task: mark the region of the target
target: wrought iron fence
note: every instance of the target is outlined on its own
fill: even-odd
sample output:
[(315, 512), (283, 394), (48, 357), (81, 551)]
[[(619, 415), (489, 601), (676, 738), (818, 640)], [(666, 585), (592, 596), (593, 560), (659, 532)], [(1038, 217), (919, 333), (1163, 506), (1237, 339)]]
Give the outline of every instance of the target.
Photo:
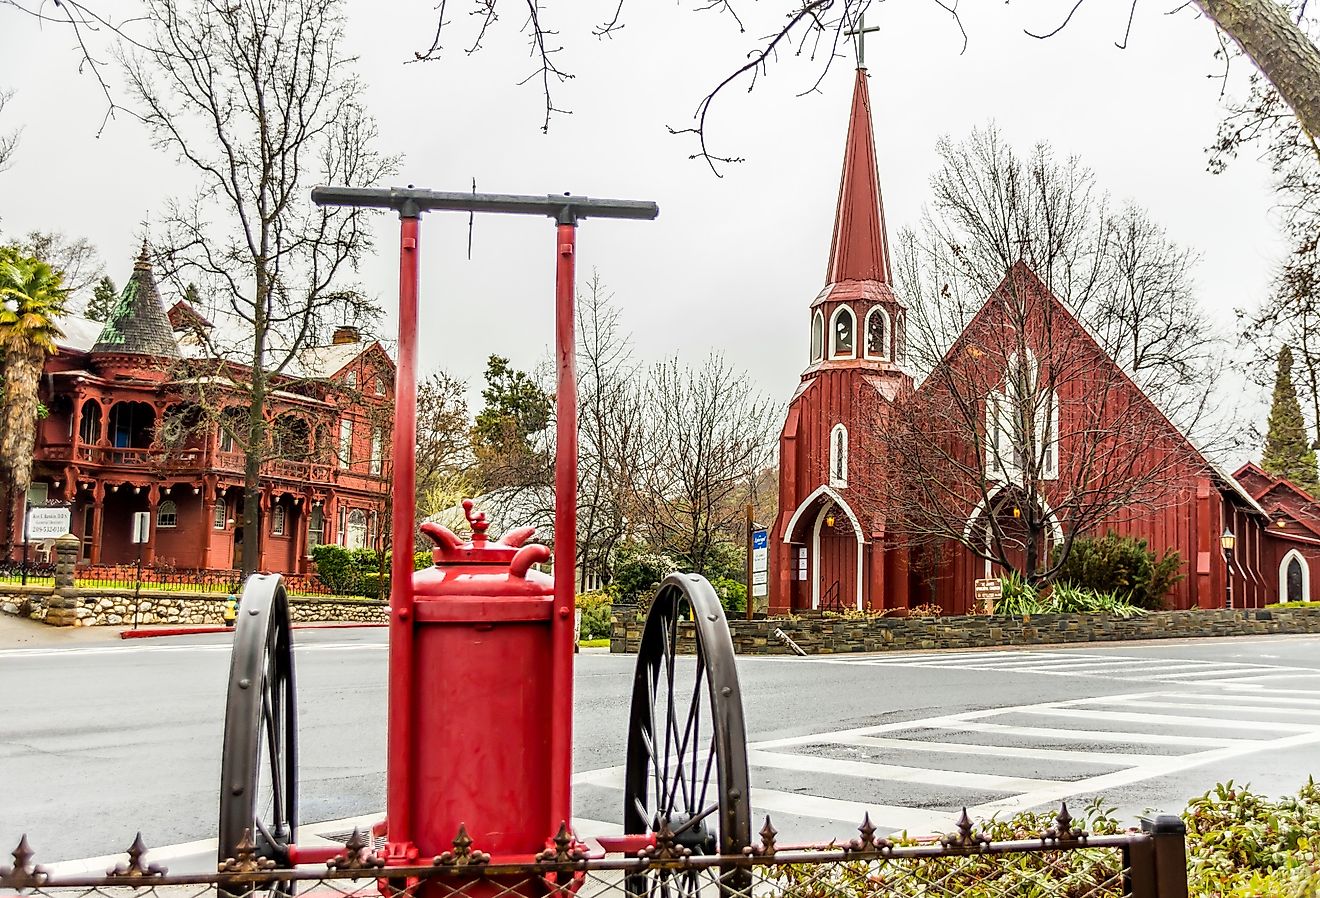
[(54, 579), (54, 563), (30, 561), (25, 565), (21, 562), (14, 561), (0, 564), (0, 583), (13, 584), (42, 585), (53, 585)]
[(0, 896), (16, 894), (55, 898), (189, 898), (202, 895), (245, 896), (260, 892), (283, 896), (300, 893), (355, 898), (379, 894), (393, 898), (507, 898), (530, 896), (577, 898), (933, 898), (1188, 898), (1185, 841), (1179, 817), (1143, 821), (1142, 830), (1094, 836), (1074, 827), (1064, 807), (1054, 826), (1030, 837), (996, 842), (975, 829), (964, 813), (955, 831), (938, 840), (896, 842), (877, 836), (868, 819), (855, 840), (808, 846), (779, 846), (768, 817), (759, 843), (736, 855), (702, 855), (680, 845), (673, 833), (659, 833), (653, 844), (634, 855), (608, 855), (596, 845), (574, 842), (565, 830), (536, 858), (511, 863), (482, 853), (462, 828), (449, 852), (405, 866), (387, 866), (368, 840), (355, 831), (341, 852), (324, 865), (276, 869), (274, 861), (258, 856), (249, 839), (212, 874), (178, 876), (153, 863), (139, 835), (122, 862), (100, 876), (55, 877), (39, 866), (25, 838), (13, 853), (14, 866), (0, 869)]
[[(133, 589), (140, 583), (142, 589), (177, 592), (228, 594), (241, 592), (242, 582), (239, 572), (206, 570), (169, 570), (157, 568), (143, 568), (139, 581), (135, 566), (84, 566), (75, 570), (74, 587), (90, 589)], [(288, 593), (297, 596), (318, 596), (333, 595), (332, 591), (315, 576), (282, 574)]]

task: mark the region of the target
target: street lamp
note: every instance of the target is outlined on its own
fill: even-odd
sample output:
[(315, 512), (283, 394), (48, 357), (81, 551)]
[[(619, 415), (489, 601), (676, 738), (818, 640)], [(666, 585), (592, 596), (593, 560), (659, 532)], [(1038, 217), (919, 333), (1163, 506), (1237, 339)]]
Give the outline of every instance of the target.
[(1226, 527), (1221, 536), (1221, 545), (1224, 551), (1226, 566), (1226, 584), (1225, 609), (1232, 609), (1232, 554), (1235, 546), (1236, 538), (1230, 528)]

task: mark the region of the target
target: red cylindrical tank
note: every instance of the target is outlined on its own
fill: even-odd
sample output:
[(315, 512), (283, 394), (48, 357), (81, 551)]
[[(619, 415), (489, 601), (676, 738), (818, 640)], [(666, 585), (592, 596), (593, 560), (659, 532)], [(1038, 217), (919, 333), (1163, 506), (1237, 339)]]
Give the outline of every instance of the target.
[(511, 530), (497, 542), (488, 542), (486, 515), (473, 513), (471, 500), (463, 502), (473, 535), (467, 543), (444, 527), (426, 523), (421, 530), (436, 543), (433, 566), (414, 573), (414, 687), (411, 809), (412, 839), (423, 859), (450, 850), (461, 823), (468, 830), (473, 849), (497, 855), (532, 855), (546, 848), (550, 777), (549, 736), (558, 704), (549, 693), (552, 652), (551, 635), (553, 580), (531, 566), (549, 560), (550, 550), (541, 544), (524, 544), (535, 532), (529, 527)]

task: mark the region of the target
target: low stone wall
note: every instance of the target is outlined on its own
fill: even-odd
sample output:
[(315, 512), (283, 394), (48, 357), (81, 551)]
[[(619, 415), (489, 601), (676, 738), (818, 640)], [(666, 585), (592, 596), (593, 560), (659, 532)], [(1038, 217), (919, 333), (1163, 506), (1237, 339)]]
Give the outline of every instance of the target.
[[(176, 592), (142, 590), (136, 601), (133, 590), (103, 589), (57, 590), (51, 587), (6, 587), (0, 594), (0, 612), (25, 617), (59, 626), (133, 625), (135, 610), (138, 624), (180, 624), (223, 625), (223, 610), (228, 597), (219, 595), (193, 595)], [(291, 619), (295, 622), (352, 622), (387, 623), (389, 607), (383, 602), (351, 602), (295, 598), (290, 600)]]
[[(809, 654), (823, 654), (1058, 644), (1150, 639), (1285, 634), (1320, 634), (1320, 609), (1227, 609), (1159, 612), (1125, 619), (1103, 614), (1054, 614), (1014, 617), (1002, 616), (844, 618), (820, 615), (750, 621), (729, 621), (735, 649), (738, 654), (794, 654), (774, 633), (778, 629)], [(644, 616), (631, 608), (612, 614), (611, 653), (635, 652), (640, 644)], [(680, 622), (679, 651), (693, 651), (692, 622)]]

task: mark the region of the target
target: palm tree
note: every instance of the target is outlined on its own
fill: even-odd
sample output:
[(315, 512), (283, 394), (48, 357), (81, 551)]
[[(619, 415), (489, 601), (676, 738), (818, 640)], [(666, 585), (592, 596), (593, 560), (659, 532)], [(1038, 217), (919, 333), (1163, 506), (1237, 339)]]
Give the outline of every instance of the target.
[[(56, 352), (55, 340), (63, 335), (56, 322), (64, 312), (68, 292), (61, 286), (62, 275), (45, 262), (5, 253), (0, 259), (0, 407), (0, 467), (7, 471), (8, 501), (6, 518), (12, 517), (15, 494), (28, 488), (31, 477), (36, 425), (40, 408), (38, 387), (46, 358)], [(12, 526), (11, 520), (4, 541), (9, 542)]]

